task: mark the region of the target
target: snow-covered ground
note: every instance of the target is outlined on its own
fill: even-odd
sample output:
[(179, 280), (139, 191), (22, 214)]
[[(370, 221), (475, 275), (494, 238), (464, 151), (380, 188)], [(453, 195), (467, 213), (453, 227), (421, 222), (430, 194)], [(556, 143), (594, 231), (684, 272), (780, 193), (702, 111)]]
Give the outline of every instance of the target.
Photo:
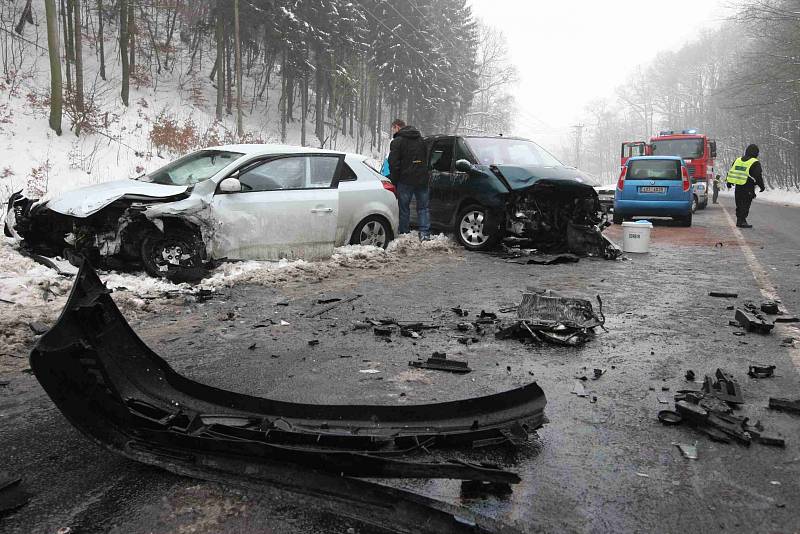
[[(795, 206), (800, 207), (800, 191), (790, 191), (778, 189), (768, 189), (763, 192), (757, 192), (756, 202), (760, 201), (790, 206)], [(728, 190), (724, 189), (720, 192), (720, 196), (728, 196), (733, 198), (734, 194), (734, 189)]]

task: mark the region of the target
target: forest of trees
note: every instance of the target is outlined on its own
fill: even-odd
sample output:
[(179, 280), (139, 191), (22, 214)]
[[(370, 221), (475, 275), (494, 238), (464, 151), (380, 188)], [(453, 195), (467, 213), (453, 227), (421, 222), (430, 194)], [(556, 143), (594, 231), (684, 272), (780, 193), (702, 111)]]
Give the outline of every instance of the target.
[[(68, 120), (67, 128), (79, 135), (82, 129), (95, 129), (90, 88), (114, 86), (121, 104), (129, 106), (131, 81), (153, 80), (184, 68), (183, 76), (195, 76), (216, 89), (215, 113), (219, 121), (227, 115), (236, 116), (237, 134), (243, 136), (242, 115), (253, 116), (269, 112), (279, 121), (282, 141), (291, 123), (299, 122), (302, 145), (328, 147), (339, 135), (353, 138), (358, 151), (382, 151), (390, 117), (399, 116), (427, 133), (506, 129), (510, 114), (504, 111), (514, 100), (504, 88), (513, 83), (515, 74), (505, 58), (505, 43), (499, 33), (474, 21), (467, 0), (181, 0), (38, 0), (12, 1), (16, 40), (4, 35), (3, 59), (5, 72), (12, 68), (16, 49), (28, 42), (49, 48), (51, 89), (50, 127), (61, 135), (63, 114)], [(280, 95), (276, 106), (266, 107), (270, 91)], [(99, 67), (88, 72), (84, 65), (89, 54)], [(39, 20), (46, 29), (46, 38), (39, 40)], [(502, 102), (491, 95), (503, 93)]]
[(576, 138), (565, 151), (575, 163), (577, 146), (582, 166), (608, 181), (616, 178), (622, 141), (645, 140), (660, 130), (677, 130), (695, 128), (718, 140), (717, 172), (724, 176), (733, 160), (751, 143), (759, 144), (768, 186), (800, 190), (800, 2), (796, 0), (744, 0), (736, 16), (716, 30), (706, 32), (696, 40), (675, 51), (662, 52), (649, 64), (638, 68), (617, 90), (616, 98), (595, 100), (586, 107), (582, 131), (576, 129)]

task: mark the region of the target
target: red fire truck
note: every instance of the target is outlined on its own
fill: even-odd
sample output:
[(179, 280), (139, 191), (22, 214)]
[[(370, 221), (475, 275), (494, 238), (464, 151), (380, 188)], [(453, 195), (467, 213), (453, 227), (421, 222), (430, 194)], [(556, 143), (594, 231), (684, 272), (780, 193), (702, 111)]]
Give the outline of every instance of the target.
[(715, 174), (716, 141), (694, 130), (683, 130), (682, 132), (664, 131), (650, 138), (649, 143), (642, 141), (626, 142), (622, 144), (621, 157), (621, 165), (625, 165), (627, 159), (634, 156), (653, 155), (662, 155), (679, 156), (686, 162), (693, 185), (696, 208), (703, 209), (708, 205), (708, 192)]

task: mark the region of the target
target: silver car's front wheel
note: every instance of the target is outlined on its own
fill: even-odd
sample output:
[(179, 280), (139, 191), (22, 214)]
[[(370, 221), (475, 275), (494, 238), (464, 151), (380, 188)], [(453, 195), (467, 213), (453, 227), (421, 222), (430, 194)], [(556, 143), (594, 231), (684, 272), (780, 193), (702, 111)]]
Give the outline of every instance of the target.
[(380, 247), (385, 249), (391, 239), (391, 230), (387, 222), (382, 217), (373, 216), (367, 218), (360, 223), (355, 230), (351, 239), (351, 244)]

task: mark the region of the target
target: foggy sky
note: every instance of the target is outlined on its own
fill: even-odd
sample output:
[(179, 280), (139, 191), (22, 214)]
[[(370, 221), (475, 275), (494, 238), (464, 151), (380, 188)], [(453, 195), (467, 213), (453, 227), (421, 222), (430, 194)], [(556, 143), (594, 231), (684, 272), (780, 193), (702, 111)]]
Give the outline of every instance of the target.
[(517, 86), (516, 97), (521, 122), (513, 133), (529, 137), (555, 149), (569, 136), (569, 126), (579, 119), (584, 105), (592, 99), (613, 94), (614, 89), (637, 64), (645, 63), (662, 50), (676, 49), (704, 28), (717, 26), (730, 13), (726, 7), (731, 0), (657, 0), (653, 1), (585, 0), (471, 0), (474, 15), (503, 32), (508, 42), (511, 59), (519, 71), (520, 82)]

